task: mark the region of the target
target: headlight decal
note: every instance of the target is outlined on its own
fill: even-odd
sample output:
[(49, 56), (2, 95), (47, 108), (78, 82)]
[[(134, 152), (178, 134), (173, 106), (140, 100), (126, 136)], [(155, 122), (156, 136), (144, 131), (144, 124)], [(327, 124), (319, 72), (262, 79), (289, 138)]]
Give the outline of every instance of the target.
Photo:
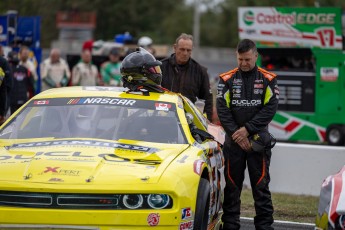
[(168, 206), (170, 202), (170, 197), (168, 195), (162, 194), (150, 194), (147, 199), (148, 204), (151, 208), (156, 209), (162, 209)]
[(132, 195), (124, 195), (123, 198), (123, 203), (126, 208), (131, 209), (136, 209), (142, 207), (144, 200), (142, 195), (134, 194), (130, 194)]

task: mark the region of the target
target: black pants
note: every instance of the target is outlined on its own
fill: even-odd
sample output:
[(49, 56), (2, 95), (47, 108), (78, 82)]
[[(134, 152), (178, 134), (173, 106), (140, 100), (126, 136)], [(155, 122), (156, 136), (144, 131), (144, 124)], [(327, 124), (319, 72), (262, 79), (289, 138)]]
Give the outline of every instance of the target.
[(228, 140), (227, 141), (224, 146), (225, 168), (225, 173), (226, 183), (223, 207), (224, 212), (222, 218), (224, 230), (232, 230), (240, 228), (240, 208), (241, 202), (240, 198), (245, 174), (246, 165), (248, 165), (248, 169), (254, 202), (256, 214), (254, 221), (256, 229), (266, 229), (264, 230), (274, 229), (271, 226), (273, 222), (273, 208), (270, 191), (268, 186), (270, 181), (269, 168), (271, 155), (271, 151), (267, 151), (262, 153), (256, 152), (245, 152), (235, 143)]

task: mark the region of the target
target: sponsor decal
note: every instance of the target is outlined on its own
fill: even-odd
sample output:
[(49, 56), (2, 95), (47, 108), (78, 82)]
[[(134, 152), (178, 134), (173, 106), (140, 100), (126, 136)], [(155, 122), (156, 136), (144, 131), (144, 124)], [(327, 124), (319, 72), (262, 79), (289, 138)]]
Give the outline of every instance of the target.
[(193, 221), (187, 221), (189, 222), (180, 223), (179, 230), (192, 230), (194, 226)]
[(248, 106), (248, 107), (261, 105), (261, 100), (232, 100), (232, 105), (240, 106), (245, 107), (243, 106)]
[(52, 173), (53, 175), (57, 175), (74, 176), (79, 176), (81, 171), (77, 170), (61, 169), (59, 168), (61, 167), (46, 167), (46, 170), (45, 170), (41, 173), (38, 174), (41, 175), (47, 173)]
[(51, 182), (64, 182), (64, 180), (60, 178), (52, 178), (47, 181)]
[(202, 166), (204, 163), (204, 161), (200, 160), (196, 160), (193, 165), (193, 169), (196, 174), (201, 175)]
[(66, 103), (69, 104), (78, 104), (78, 102), (82, 99), (79, 98), (75, 98), (77, 99), (71, 99)]
[(55, 168), (51, 167), (46, 167), (46, 171), (45, 169), (44, 173), (51, 172), (57, 173), (57, 169), (61, 167), (53, 167)]
[(225, 86), (225, 84), (219, 83), (217, 88), (218, 90), (222, 90)]
[(321, 80), (324, 81), (332, 82), (337, 81), (337, 80), (339, 76), (339, 70), (338, 68), (322, 67), (320, 69)]
[(49, 100), (38, 100), (33, 102), (35, 103), (33, 104), (38, 105), (45, 105), (49, 104)]
[(160, 216), (159, 213), (150, 213), (148, 217), (147, 218), (147, 222), (149, 225), (150, 226), (156, 226), (158, 225), (160, 220)]
[(167, 111), (169, 111), (171, 107), (171, 104), (161, 103), (155, 103), (156, 110)]
[(254, 89), (254, 94), (263, 94), (263, 89)]
[(218, 84), (217, 91), (217, 96), (215, 97), (219, 98), (223, 98), (222, 97), (223, 88), (226, 86), (223, 84)]
[(235, 88), (234, 90), (233, 88), (233, 93), (239, 93), (237, 94), (241, 93), (241, 89), (237, 88)]
[(50, 146), (56, 146), (77, 145), (88, 146), (99, 147), (103, 147), (120, 149), (129, 150), (139, 151), (151, 153), (159, 151), (156, 149), (143, 146), (124, 144), (109, 142), (100, 141), (84, 140), (65, 140), (63, 141), (54, 141), (38, 142), (22, 143), (14, 144), (10, 146), (6, 146), (6, 149), (21, 148), (41, 147)]
[(181, 163), (185, 163), (185, 161), (188, 157), (188, 155), (186, 155), (181, 158), (182, 159), (177, 160), (177, 162)]
[(183, 109), (183, 102), (181, 98), (178, 99), (178, 103), (177, 103), (179, 108), (182, 109)]
[(262, 84), (254, 84), (254, 88), (259, 89), (265, 88), (264, 87), (264, 85)]
[(238, 84), (236, 83), (241, 83), (242, 85), (242, 79), (236, 79), (238, 78), (234, 79), (233, 83)]
[[(158, 160), (135, 159), (125, 158), (112, 153), (103, 153), (92, 155), (84, 155), (80, 152), (57, 151), (53, 151), (49, 152), (37, 152), (34, 156), (30, 157), (21, 155), (16, 155), (0, 156), (0, 163), (10, 163), (14, 163), (7, 160), (21, 160), (24, 162), (28, 162), (34, 158), (35, 160), (41, 159), (41, 156), (45, 156), (47, 160), (61, 161), (65, 161), (88, 162), (92, 162), (96, 161), (96, 157), (102, 158), (106, 161), (114, 163), (123, 163), (130, 162), (136, 164), (156, 165), (162, 163)], [(52, 168), (47, 170), (46, 168), (47, 172), (56, 170), (58, 169)]]
[(216, 99), (217, 98), (222, 98), (222, 91), (217, 91)]
[(241, 98), (241, 94), (233, 94), (233, 98)]
[(188, 219), (192, 217), (192, 211), (190, 207), (182, 209), (182, 220), (184, 220)]
[(329, 176), (323, 181), (322, 186), (322, 187), (326, 187), (332, 180), (333, 178), (333, 176)]
[[(253, 39), (264, 46), (268, 46), (268, 44), (279, 46), (309, 47), (321, 47), (342, 49), (341, 27), (341, 23), (337, 23), (341, 17), (341, 12), (337, 11), (337, 9), (317, 9), (310, 11), (310, 9), (300, 9), (284, 7), (285, 8), (275, 7), (240, 7), (238, 17), (240, 37), (241, 39), (246, 38)], [(255, 29), (256, 33), (247, 32)]]
[(102, 104), (119, 105), (128, 105), (133, 106), (136, 102), (136, 100), (123, 99), (115, 98), (83, 98), (79, 100), (77, 104)]
[(243, 20), (245, 24), (249, 26), (253, 24), (254, 24), (255, 18), (254, 12), (252, 11), (246, 11), (243, 16)]

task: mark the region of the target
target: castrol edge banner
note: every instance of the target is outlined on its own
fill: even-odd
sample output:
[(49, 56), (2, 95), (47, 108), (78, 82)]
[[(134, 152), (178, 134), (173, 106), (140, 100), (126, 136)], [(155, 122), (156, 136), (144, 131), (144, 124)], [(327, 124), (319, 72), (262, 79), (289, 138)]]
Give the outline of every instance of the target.
[(238, 12), (239, 34), (240, 39), (248, 38), (254, 40), (259, 46), (282, 47), (317, 47), (325, 49), (342, 49), (342, 43), (341, 8), (293, 8), (259, 7), (239, 7)]

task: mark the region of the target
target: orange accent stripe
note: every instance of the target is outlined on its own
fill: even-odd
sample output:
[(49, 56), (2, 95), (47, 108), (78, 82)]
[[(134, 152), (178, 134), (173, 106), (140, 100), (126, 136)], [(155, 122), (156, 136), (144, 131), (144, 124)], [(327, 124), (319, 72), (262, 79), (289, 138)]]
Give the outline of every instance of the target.
[(258, 71), (260, 71), (264, 76), (266, 78), (270, 81), (276, 77), (277, 75), (264, 69), (260, 67), (258, 67)]
[(233, 69), (227, 72), (220, 74), (220, 76), (218, 76), (224, 80), (222, 81), (226, 81), (230, 79), (238, 70), (238, 68), (234, 68), (236, 69)]
[(256, 184), (257, 185), (262, 181), (265, 175), (265, 170), (266, 166), (265, 168), (266, 162), (265, 164), (265, 160), (264, 157), (262, 161), (263, 163), (262, 167), (263, 165), (261, 177), (260, 178)]
[(232, 185), (235, 185), (236, 187), (236, 185), (233, 180), (230, 174), (230, 162), (228, 159), (228, 174), (227, 172), (229, 180), (234, 184)]

